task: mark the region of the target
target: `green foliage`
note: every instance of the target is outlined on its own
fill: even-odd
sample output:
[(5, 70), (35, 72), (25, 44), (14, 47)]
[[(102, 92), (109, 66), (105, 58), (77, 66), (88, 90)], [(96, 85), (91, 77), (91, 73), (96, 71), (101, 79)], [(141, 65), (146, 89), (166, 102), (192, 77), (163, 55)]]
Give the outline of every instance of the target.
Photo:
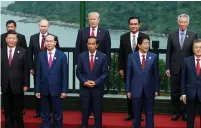
[[(175, 30), (177, 28), (177, 16), (182, 13), (186, 13), (190, 15), (191, 18), (190, 23), (190, 29), (196, 32), (201, 35), (200, 27), (201, 11), (201, 1), (159, 1), (155, 2), (151, 1), (128, 1), (130, 2), (122, 1), (95, 1), (91, 2), (86, 2), (86, 14), (92, 11), (96, 11), (100, 13), (101, 19), (100, 23), (102, 27), (113, 29), (128, 29), (127, 19), (131, 16), (136, 16), (140, 17), (141, 21), (141, 30), (146, 31), (152, 31), (155, 33), (161, 33), (168, 34), (171, 30)], [(7, 9), (13, 11), (19, 11), (25, 13), (42, 16), (50, 20), (60, 20), (66, 22), (79, 24), (80, 18), (80, 5), (79, 1), (34, 1), (36, 2), (30, 1), (16, 1), (15, 3), (8, 6)], [(85, 18), (87, 24), (87, 14)]]

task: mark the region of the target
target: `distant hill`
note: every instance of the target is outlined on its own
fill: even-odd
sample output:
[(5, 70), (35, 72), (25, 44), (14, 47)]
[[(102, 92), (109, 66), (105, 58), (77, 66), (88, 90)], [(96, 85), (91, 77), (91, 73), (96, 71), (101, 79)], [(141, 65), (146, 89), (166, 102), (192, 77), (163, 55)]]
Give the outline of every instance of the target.
[[(182, 2), (183, 1), (177, 2), (170, 2), (166, 1), (166, 2), (159, 1), (155, 2), (144, 1), (130, 2), (132, 1), (126, 2), (127, 1), (121, 2), (114, 2), (110, 1), (106, 2), (92, 2), (86, 2), (86, 24), (87, 22), (87, 14), (92, 11), (96, 11), (100, 13), (101, 19), (100, 23), (102, 27), (113, 29), (128, 29), (127, 21), (129, 17), (134, 16), (139, 16), (141, 20), (141, 30), (148, 31), (152, 31), (155, 33), (161, 33), (168, 34), (172, 30), (178, 29), (177, 22), (177, 16), (182, 13), (186, 13), (191, 16), (190, 23), (190, 29), (196, 32), (201, 36), (201, 23), (200, 25), (201, 19), (201, 2), (186, 2), (188, 1)], [(50, 1), (46, 2), (42, 1), (32, 2), (30, 1), (26, 2), (18, 1), (10, 5), (6, 8), (9, 10), (22, 12), (27, 14), (31, 14), (35, 15), (42, 16), (50, 20), (59, 20), (70, 23), (75, 23), (79, 24), (80, 18), (79, 1), (72, 2), (68, 1), (56, 2)]]

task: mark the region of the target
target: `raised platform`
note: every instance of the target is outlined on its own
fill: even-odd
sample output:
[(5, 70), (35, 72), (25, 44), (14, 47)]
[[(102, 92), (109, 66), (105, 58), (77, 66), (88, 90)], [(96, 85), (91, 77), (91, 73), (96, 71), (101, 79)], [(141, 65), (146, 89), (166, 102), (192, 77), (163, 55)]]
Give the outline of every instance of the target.
[[(124, 113), (105, 113), (104, 111), (103, 116), (103, 128), (132, 128), (132, 121), (124, 121), (124, 117), (128, 114)], [(171, 115), (160, 114), (156, 114), (154, 118), (155, 122), (155, 124), (154, 128), (186, 128), (186, 122), (181, 120), (177, 121), (170, 121)], [(80, 128), (81, 126), (81, 112), (79, 111), (64, 111), (63, 116), (63, 127), (68, 128)], [(33, 118), (34, 112), (36, 111), (32, 110), (25, 110), (24, 120), (25, 122), (25, 128), (40, 128), (41, 126), (41, 119), (39, 118)], [(195, 128), (201, 128), (199, 120), (200, 121), (199, 117), (196, 117), (195, 124)], [(3, 115), (1, 112), (1, 128), (4, 128), (4, 124), (5, 120)], [(89, 119), (89, 123), (91, 127), (92, 128), (94, 121), (93, 119)], [(142, 124), (142, 128), (145, 128), (145, 121), (143, 121)]]

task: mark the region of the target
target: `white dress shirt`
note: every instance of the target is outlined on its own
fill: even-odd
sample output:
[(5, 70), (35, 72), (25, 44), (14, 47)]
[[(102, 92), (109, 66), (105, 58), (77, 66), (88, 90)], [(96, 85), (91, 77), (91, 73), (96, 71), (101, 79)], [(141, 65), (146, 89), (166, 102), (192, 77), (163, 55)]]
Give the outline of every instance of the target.
[(131, 48), (133, 48), (133, 37), (134, 39), (133, 35), (135, 35), (135, 40), (136, 46), (137, 48), (137, 40), (139, 33), (139, 31), (134, 34), (131, 32), (130, 31), (130, 36)]
[[(97, 37), (98, 26), (93, 29), (95, 29), (94, 32), (94, 36)], [(92, 29), (94, 28), (90, 27), (90, 37), (92, 34)]]
[(49, 51), (47, 50), (48, 61), (49, 63), (50, 54), (49, 53), (51, 52), (52, 54), (51, 53), (52, 58), (52, 62), (55, 58), (54, 57), (56, 50), (56, 49), (55, 47), (52, 51)]
[[(91, 61), (91, 57), (92, 53), (89, 52), (89, 63)], [(94, 59), (96, 55), (96, 51), (92, 54), (94, 55), (93, 57), (93, 61), (94, 63)]]
[(13, 58), (16, 47), (11, 48), (7, 47), (7, 52), (8, 58), (9, 60), (10, 49), (12, 49), (12, 58)]
[[(41, 49), (42, 39), (43, 38), (42, 35), (44, 34), (40, 33), (39, 35), (39, 39), (40, 47)], [(45, 32), (44, 37), (48, 35), (48, 33), (46, 33)]]
[(140, 52), (140, 51), (139, 49), (139, 54), (141, 65), (142, 63), (142, 59), (143, 59), (142, 55), (145, 55), (145, 62), (146, 60), (147, 53), (144, 54)]

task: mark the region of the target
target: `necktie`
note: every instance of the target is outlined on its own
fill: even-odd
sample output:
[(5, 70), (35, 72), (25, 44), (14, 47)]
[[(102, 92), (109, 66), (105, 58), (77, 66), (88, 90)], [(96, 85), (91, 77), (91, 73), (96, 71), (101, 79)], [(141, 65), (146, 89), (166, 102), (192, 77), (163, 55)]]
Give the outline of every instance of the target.
[(91, 36), (95, 36), (95, 32), (94, 34), (95, 29), (93, 27), (92, 29)]
[(198, 77), (200, 74), (200, 61), (199, 63), (200, 59), (195, 59), (197, 60), (196, 73)]
[(142, 55), (142, 61), (141, 68), (142, 66), (142, 71), (144, 71), (146, 62), (145, 59), (145, 55)]
[(132, 45), (132, 49), (134, 53), (135, 52), (136, 44), (135, 35), (133, 35)]
[(181, 38), (180, 43), (181, 49), (183, 46), (184, 40), (184, 36), (185, 36), (183, 32), (181, 34)]
[(11, 66), (12, 60), (12, 49), (10, 49), (9, 52), (9, 59), (8, 57), (9, 61), (9, 66)]
[(49, 68), (51, 68), (52, 62), (52, 54), (53, 53), (49, 52), (49, 61), (48, 62)]
[(92, 71), (94, 66), (93, 55), (94, 57), (93, 53), (91, 56), (90, 63), (90, 70)]
[(41, 48), (42, 52), (44, 49), (45, 37), (43, 33), (42, 35)]

